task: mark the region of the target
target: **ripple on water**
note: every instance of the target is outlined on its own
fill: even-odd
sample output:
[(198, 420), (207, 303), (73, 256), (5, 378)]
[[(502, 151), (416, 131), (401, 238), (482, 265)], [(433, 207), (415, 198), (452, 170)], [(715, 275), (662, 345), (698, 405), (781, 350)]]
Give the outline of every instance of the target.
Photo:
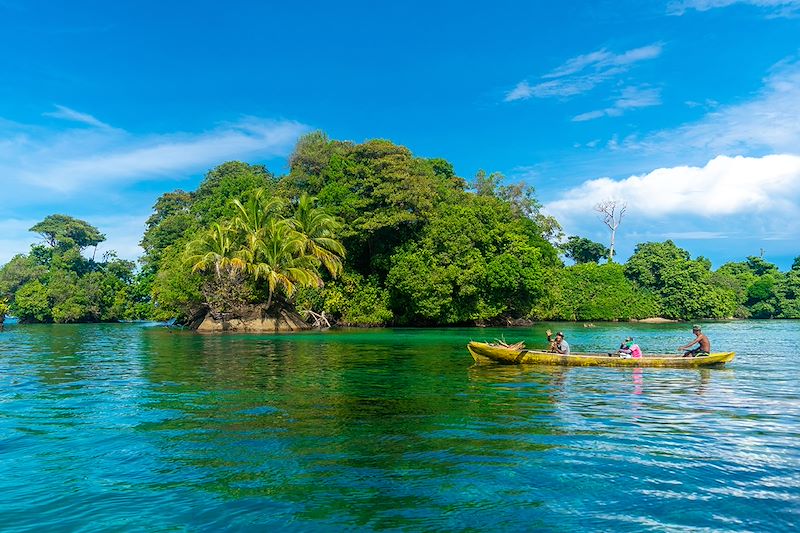
[[(464, 349), (465, 339), (497, 333), (485, 330), (374, 330), (270, 336), (202, 336), (133, 325), (57, 326), (10, 326), (0, 336), (0, 485), (3, 530), (149, 530), (153, 528), (201, 531), (266, 529), (525, 530), (630, 530), (687, 531), (791, 530), (800, 513), (800, 370), (796, 342), (800, 328), (794, 323), (739, 322), (706, 326), (716, 345), (725, 344), (739, 353), (730, 368), (711, 370), (564, 368), (472, 366)], [(636, 326), (636, 336), (654, 348), (685, 342), (683, 328)], [(571, 334), (577, 344), (602, 346), (627, 332), (624, 323)], [(752, 349), (753, 332), (773, 338), (767, 349)]]

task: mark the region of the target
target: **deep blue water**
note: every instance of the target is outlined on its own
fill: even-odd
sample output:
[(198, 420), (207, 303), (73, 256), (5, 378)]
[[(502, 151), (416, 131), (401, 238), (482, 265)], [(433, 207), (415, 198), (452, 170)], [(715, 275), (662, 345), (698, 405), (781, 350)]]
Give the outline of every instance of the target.
[(7, 325), (0, 338), (0, 531), (243, 531), (440, 530), (447, 531), (528, 530), (665, 531), (792, 531), (800, 521), (800, 335), (799, 321), (746, 321), (703, 325), (716, 350), (736, 350), (737, 358), (725, 368), (705, 370), (475, 366), (465, 348), (468, 340), (526, 339), (529, 346), (542, 345), (544, 328), (564, 329), (574, 351), (613, 349), (631, 332), (646, 352), (670, 351), (692, 338), (688, 325), (543, 324), (531, 329), (351, 330), (278, 335), (202, 335), (143, 324), (74, 325)]

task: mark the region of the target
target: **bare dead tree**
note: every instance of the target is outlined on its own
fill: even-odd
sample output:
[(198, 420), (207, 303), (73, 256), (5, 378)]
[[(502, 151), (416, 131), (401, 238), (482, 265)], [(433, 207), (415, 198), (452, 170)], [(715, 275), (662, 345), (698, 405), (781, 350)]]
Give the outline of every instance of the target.
[(615, 242), (615, 237), (617, 229), (621, 223), (627, 208), (626, 204), (623, 200), (610, 199), (596, 203), (594, 210), (600, 213), (600, 218), (611, 231), (608, 263), (613, 261)]

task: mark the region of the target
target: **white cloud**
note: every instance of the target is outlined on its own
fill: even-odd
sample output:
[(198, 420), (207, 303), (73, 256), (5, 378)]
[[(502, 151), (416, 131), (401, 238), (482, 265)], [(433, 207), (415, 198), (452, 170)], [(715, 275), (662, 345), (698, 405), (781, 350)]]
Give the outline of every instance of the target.
[(36, 240), (36, 236), (27, 230), (39, 221), (12, 218), (4, 220), (0, 220), (0, 265), (3, 265), (15, 255), (19, 253), (26, 253), (32, 243)]
[(800, 8), (800, 0), (680, 0), (669, 3), (667, 9), (668, 13), (674, 15), (684, 15), (688, 10), (705, 11), (713, 9), (726, 7), (737, 4), (751, 5), (762, 8), (766, 8), (770, 10), (772, 16), (793, 16)]
[(289, 121), (271, 121), (251, 117), (201, 133), (182, 133), (136, 136), (121, 130), (104, 128), (82, 129), (70, 129), (56, 132), (16, 125), (22, 132), (15, 135), (4, 134), (0, 123), (0, 138), (6, 137), (0, 144), (0, 175), (13, 184), (21, 185), (20, 189), (31, 188), (39, 193), (46, 191), (68, 195), (90, 187), (110, 187), (155, 179), (182, 178), (187, 174), (205, 170), (226, 160), (257, 157), (264, 159), (287, 154), (297, 137), (309, 129), (304, 125)]
[(515, 88), (508, 92), (505, 97), (505, 101), (513, 101), (521, 99), (525, 99), (530, 98), (533, 94), (533, 90), (527, 81), (520, 81)]
[(79, 112), (65, 106), (60, 105), (56, 105), (57, 111), (43, 113), (43, 115), (86, 124), (90, 126), (104, 128), (110, 128), (111, 126), (102, 122), (93, 116), (88, 114)]
[(576, 122), (580, 122), (592, 120), (604, 117), (605, 116), (614, 116), (619, 114), (618, 112), (612, 114), (613, 108), (606, 108), (608, 109), (598, 110), (582, 113), (573, 117), (572, 121)]
[[(120, 212), (130, 212), (132, 202), (147, 202), (141, 208), (146, 210), (159, 193), (175, 187), (165, 183), (188, 179), (228, 160), (262, 161), (287, 155), (298, 137), (310, 128), (294, 121), (278, 121), (249, 117), (198, 133), (182, 133), (137, 135), (106, 125), (92, 116), (62, 107), (50, 115), (78, 122), (82, 125), (56, 130), (0, 119), (0, 183), (4, 198), (0, 205), (0, 229), (0, 265), (15, 254), (26, 252), (36, 236), (26, 230), (48, 214), (58, 212), (86, 220), (108, 235), (108, 241), (101, 246), (101, 250), (115, 249), (123, 258), (134, 258), (139, 255), (138, 242), (143, 232), (145, 215), (119, 216)], [(132, 188), (151, 181), (147, 189), (152, 193), (132, 195)]]
[(608, 178), (593, 179), (567, 191), (557, 200), (546, 205), (545, 209), (568, 227), (588, 226), (587, 222), (595, 218), (594, 205), (600, 201), (612, 198), (624, 200), (628, 205), (627, 218), (629, 226), (643, 225), (651, 228), (662, 221), (667, 221), (670, 229), (661, 234), (665, 236), (681, 230), (675, 228), (683, 222), (689, 223), (694, 238), (701, 238), (699, 232), (720, 237), (741, 231), (744, 219), (758, 220), (758, 227), (747, 228), (762, 238), (774, 237), (785, 238), (800, 229), (800, 156), (784, 154), (759, 157), (738, 157), (717, 156), (702, 167), (682, 166), (657, 169), (643, 175), (636, 175), (620, 180)]
[(577, 115), (572, 120), (577, 122), (591, 120), (605, 116), (612, 117), (622, 115), (626, 110), (660, 105), (661, 101), (660, 89), (641, 86), (639, 87), (625, 87), (616, 98), (612, 106), (599, 110), (595, 110)]
[(538, 167), (534, 165), (524, 165), (522, 166), (514, 167), (509, 175), (509, 179), (516, 181), (523, 181), (530, 182), (535, 180), (540, 177), (540, 171)]
[(740, 104), (721, 106), (708, 113), (699, 121), (676, 128), (655, 133), (641, 139), (627, 138), (621, 144), (631, 152), (674, 153), (698, 155), (707, 159), (720, 154), (762, 155), (768, 153), (800, 153), (800, 63), (796, 61), (783, 61), (773, 67), (765, 79), (763, 88), (749, 101)]
[(581, 55), (571, 59), (551, 72), (542, 76), (542, 81), (532, 86), (526, 79), (520, 82), (506, 94), (504, 100), (507, 102), (535, 97), (539, 98), (556, 97), (567, 97), (588, 92), (598, 85), (628, 71), (635, 64), (642, 61), (655, 58), (661, 54), (663, 47), (659, 42), (642, 47), (633, 49), (617, 54), (604, 49)]
[(718, 255), (738, 260), (767, 247), (772, 255), (797, 256), (797, 241), (800, 234), (800, 119), (800, 62), (790, 58), (775, 65), (767, 74), (762, 88), (750, 95), (748, 100), (726, 105), (708, 99), (705, 104), (707, 111), (700, 120), (638, 137), (613, 135), (590, 151), (575, 156), (567, 168), (572, 176), (600, 175), (615, 176), (585, 181), (566, 191), (563, 184), (558, 187), (556, 198), (545, 205), (545, 210), (559, 220), (568, 234), (579, 234), (604, 243), (608, 238), (592, 207), (599, 201), (610, 198), (622, 198), (628, 201), (628, 215), (618, 236), (622, 254), (629, 253), (637, 242), (668, 239), (691, 241), (696, 253), (703, 254), (715, 247)]
[(713, 109), (719, 106), (719, 102), (715, 100), (706, 98), (704, 102), (699, 102), (691, 100), (686, 101), (685, 103), (687, 107), (694, 108), (701, 107), (707, 110)]
[(625, 67), (637, 62), (658, 57), (662, 50), (662, 44), (657, 43), (626, 51), (620, 54), (615, 54), (604, 49), (591, 53), (578, 56), (569, 60), (563, 65), (550, 73), (543, 76), (543, 78), (560, 78), (580, 73), (585, 70), (599, 72), (614, 71), (618, 68)]

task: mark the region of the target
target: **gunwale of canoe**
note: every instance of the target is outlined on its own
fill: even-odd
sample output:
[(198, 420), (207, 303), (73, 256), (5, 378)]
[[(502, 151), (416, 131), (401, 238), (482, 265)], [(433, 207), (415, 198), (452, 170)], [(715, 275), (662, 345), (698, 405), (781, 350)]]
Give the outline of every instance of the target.
[(686, 357), (670, 355), (660, 355), (626, 359), (618, 357), (612, 357), (605, 354), (573, 354), (569, 356), (534, 350), (520, 350), (510, 349), (479, 342), (472, 341), (467, 346), (469, 351), (476, 363), (525, 364), (535, 364), (573, 366), (604, 366), (627, 367), (662, 367), (691, 368), (711, 366), (720, 366), (734, 359), (736, 352), (720, 352), (701, 357)]

